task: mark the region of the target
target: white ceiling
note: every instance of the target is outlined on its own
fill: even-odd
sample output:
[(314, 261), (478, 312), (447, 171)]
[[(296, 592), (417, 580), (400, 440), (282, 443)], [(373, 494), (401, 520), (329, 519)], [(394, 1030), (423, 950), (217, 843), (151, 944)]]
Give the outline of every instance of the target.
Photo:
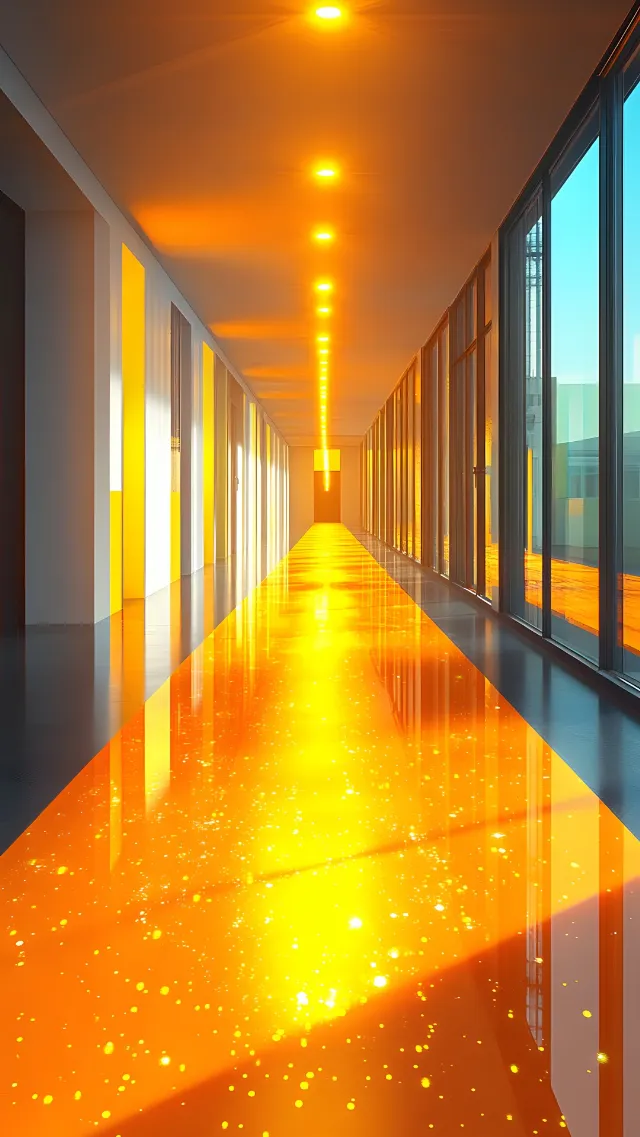
[[(334, 282), (328, 426), (333, 444), (363, 434), (411, 356), (427, 337), (485, 248), (628, 11), (629, 0), (381, 0), (344, 2), (347, 18), (329, 26), (312, 18), (315, 3), (261, 0), (111, 0), (107, 5), (78, 0), (7, 0), (0, 6), (0, 41), (112, 197), (146, 232), (175, 281), (292, 444), (318, 440), (315, 281), (324, 274)], [(313, 167), (322, 161), (336, 163), (341, 173), (334, 186), (313, 178)], [(336, 230), (336, 241), (324, 249), (311, 239), (312, 230), (325, 224)]]

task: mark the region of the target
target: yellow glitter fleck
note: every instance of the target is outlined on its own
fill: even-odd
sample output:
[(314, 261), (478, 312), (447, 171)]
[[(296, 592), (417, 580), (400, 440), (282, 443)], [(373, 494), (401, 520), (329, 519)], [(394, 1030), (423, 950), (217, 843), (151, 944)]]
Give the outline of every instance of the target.
[(430, 1079), (427, 1077), (423, 1077), (421, 1080), (421, 1086), (426, 1089), (430, 1087)]
[(607, 1053), (599, 1052), (597, 1055), (597, 1061), (602, 1064), (606, 1064), (609, 1061)]
[(68, 870), (68, 866), (60, 866), (57, 870), (57, 875), (61, 875), (65, 874)]
[(162, 931), (157, 929), (155, 929), (152, 934), (152, 939), (156, 940), (160, 938), (162, 935)]
[(354, 930), (362, 927), (362, 920), (358, 917), (352, 917), (349, 921), (349, 927)]
[(112, 1041), (108, 1041), (103, 1047), (103, 1051), (105, 1055), (109, 1055), (113, 1054), (114, 1050), (114, 1044)]
[(195, 894), (194, 894), (192, 898), (194, 903), (198, 904), (201, 900), (201, 895), (197, 893)]
[(511, 1072), (515, 1074), (519, 1072), (519, 1068), (517, 1065), (513, 1064), (510, 1067)]
[(170, 989), (168, 986), (164, 986), (160, 988), (160, 994), (164, 996), (168, 995)]
[(582, 1014), (583, 1016), (584, 1017), (588, 1019), (592, 1017), (592, 1013), (588, 1010), (583, 1010)]
[(101, 1115), (104, 1120), (109, 1119), (111, 1115), (111, 1111), (109, 1110), (104, 1110)]
[(165, 1055), (163, 1055), (160, 1059), (160, 1064), (163, 1066), (167, 1066), (170, 1064), (171, 1060), (169, 1056)]
[(349, 1110), (353, 1110), (355, 1109), (355, 1105), (353, 1102), (349, 1102), (348, 1104), (347, 1102), (347, 1109)]
[(383, 976), (378, 975), (374, 978), (373, 982), (374, 986), (378, 988), (384, 988), (387, 984), (387, 979)]
[(76, 1091), (74, 1095), (74, 1100), (78, 1101), (81, 1099), (82, 1095), (81, 1091)]
[(303, 1105), (303, 1101), (299, 1099), (295, 1101), (295, 1104), (296, 1108), (301, 1108)]
[(53, 1096), (49, 1094), (50, 1095), (46, 1095), (43, 1099), (43, 1103), (46, 1105), (50, 1105), (53, 1101)]
[(136, 990), (140, 991), (144, 990), (144, 982), (141, 981), (136, 984)]

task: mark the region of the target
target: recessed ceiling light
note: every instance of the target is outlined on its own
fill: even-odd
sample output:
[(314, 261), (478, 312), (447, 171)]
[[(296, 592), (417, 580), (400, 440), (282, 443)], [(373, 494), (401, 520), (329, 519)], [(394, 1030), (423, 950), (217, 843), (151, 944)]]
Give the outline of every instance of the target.
[(323, 335), (317, 337), (317, 341), (321, 343), (325, 343), (329, 342), (329, 336), (325, 335)]
[(331, 314), (331, 308), (327, 307), (319, 307), (317, 310), (317, 314), (323, 316), (327, 316)]
[(316, 289), (318, 292), (327, 293), (332, 290), (332, 283), (325, 281), (321, 281), (316, 284)]
[(332, 179), (336, 177), (336, 170), (332, 167), (326, 166), (328, 167), (321, 167), (316, 170), (316, 177), (324, 179)]
[(319, 242), (329, 242), (334, 239), (334, 235), (331, 231), (325, 230), (317, 231), (314, 235), (315, 239)]
[(340, 8), (336, 6), (323, 6), (316, 9), (316, 16), (321, 19), (330, 20), (338, 19), (342, 16), (342, 12)]

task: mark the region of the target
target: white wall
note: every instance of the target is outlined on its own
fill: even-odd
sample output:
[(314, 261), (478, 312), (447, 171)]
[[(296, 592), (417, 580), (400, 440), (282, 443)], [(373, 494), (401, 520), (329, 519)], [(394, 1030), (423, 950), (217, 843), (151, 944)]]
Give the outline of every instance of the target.
[(310, 527), (314, 519), (314, 487), (313, 464), (314, 449), (310, 447), (289, 447), (289, 546), (293, 547)]
[[(72, 407), (65, 401), (72, 388), (58, 391), (64, 402), (56, 402), (50, 390), (44, 390), (41, 406), (31, 405), (32, 430), (37, 427), (49, 455), (55, 439), (46, 437), (46, 407), (56, 416), (49, 421), (63, 430), (62, 412), (68, 413), (70, 422), (95, 410), (94, 426), (68, 450), (74, 460), (66, 465), (76, 474), (64, 491), (80, 497), (95, 485), (95, 510), (83, 501), (82, 523), (77, 519), (79, 550), (68, 580), (53, 562), (59, 580), (48, 600), (44, 600), (51, 583), (44, 566), (32, 566), (30, 619), (74, 622), (100, 619), (109, 615), (108, 567), (110, 562), (109, 491), (122, 489), (121, 268), (121, 250), (124, 243), (144, 267), (146, 296), (145, 591), (147, 596), (170, 584), (170, 303), (174, 302), (191, 325), (193, 370), (193, 416), (190, 430), (185, 422), (184, 430), (191, 443), (191, 570), (203, 566), (202, 506), (202, 343), (207, 343), (250, 399), (257, 401), (193, 309), (180, 294), (142, 234), (129, 223), (4, 51), (0, 50), (0, 88), (105, 223), (104, 244), (110, 244), (110, 300), (104, 274), (100, 288), (87, 294), (87, 315), (95, 298), (96, 308), (82, 330), (95, 330), (94, 345), (100, 356), (107, 352), (107, 391), (94, 392), (89, 374), (90, 404), (83, 395)], [(46, 500), (59, 520), (63, 496), (55, 500), (54, 486), (46, 486), (40, 513), (31, 512), (31, 549), (49, 546), (52, 530), (43, 506)], [(31, 445), (31, 487), (44, 481), (44, 450), (41, 461)], [(78, 330), (74, 352), (85, 355), (89, 369), (90, 343)], [(84, 466), (95, 454), (99, 465), (85, 481)], [(32, 245), (32, 278), (42, 272)], [(63, 281), (58, 303), (63, 306), (67, 282)], [(84, 543), (87, 531), (93, 535), (91, 550)], [(104, 442), (107, 446), (106, 483), (104, 477)], [(64, 264), (65, 250), (60, 247), (56, 253)], [(46, 374), (36, 361), (32, 348), (33, 367)], [(274, 435), (281, 436), (265, 413)], [(85, 580), (91, 562), (91, 577)]]
[[(313, 468), (314, 450), (310, 447), (291, 446), (289, 450), (289, 509), (290, 547), (296, 544), (314, 522), (314, 473)], [(361, 528), (360, 509), (360, 446), (341, 447), (341, 521), (348, 527), (356, 530)]]
[(101, 219), (88, 210), (84, 212), (38, 212), (26, 214), (26, 623), (93, 623), (109, 613), (109, 582), (103, 559), (109, 547), (109, 419), (99, 411), (109, 407), (108, 335), (100, 310), (107, 306), (108, 244)]
[(341, 519), (343, 524), (349, 528), (356, 530), (361, 529), (360, 504), (360, 446), (355, 446), (341, 448)]

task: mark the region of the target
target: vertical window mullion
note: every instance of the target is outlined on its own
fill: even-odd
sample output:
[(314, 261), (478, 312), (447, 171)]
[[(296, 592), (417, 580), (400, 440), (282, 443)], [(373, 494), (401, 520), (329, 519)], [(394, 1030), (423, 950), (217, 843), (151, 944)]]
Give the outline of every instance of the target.
[(548, 638), (551, 634), (551, 556), (552, 534), (552, 492), (553, 400), (551, 379), (551, 200), (550, 179), (547, 175), (543, 180), (542, 193), (542, 345), (542, 563), (542, 635)]
[(599, 616), (600, 629), (599, 664), (602, 669), (622, 671), (622, 597), (618, 584), (622, 563), (622, 352), (623, 330), (622, 229), (623, 158), (622, 151), (623, 94), (621, 73), (613, 72), (604, 79), (601, 90), (600, 211), (600, 501), (600, 577)]

